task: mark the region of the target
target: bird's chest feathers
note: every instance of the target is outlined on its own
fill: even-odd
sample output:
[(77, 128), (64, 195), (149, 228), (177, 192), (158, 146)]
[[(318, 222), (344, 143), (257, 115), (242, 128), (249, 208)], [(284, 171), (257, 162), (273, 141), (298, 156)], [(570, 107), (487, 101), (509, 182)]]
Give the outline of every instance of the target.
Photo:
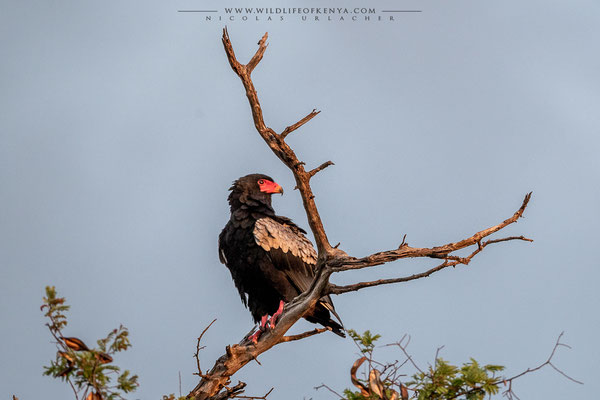
[(220, 257), (222, 262), (226, 264), (229, 269), (234, 269), (240, 274), (246, 269), (250, 274), (258, 262), (263, 251), (257, 244), (253, 233), (255, 220), (249, 218), (236, 222), (232, 219), (226, 227), (220, 240)]

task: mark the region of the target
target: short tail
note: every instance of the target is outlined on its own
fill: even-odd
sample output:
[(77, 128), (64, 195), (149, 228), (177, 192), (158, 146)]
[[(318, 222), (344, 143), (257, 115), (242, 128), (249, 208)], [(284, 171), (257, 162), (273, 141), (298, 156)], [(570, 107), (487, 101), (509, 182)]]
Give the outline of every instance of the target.
[[(331, 301), (328, 295), (327, 297), (321, 299), (311, 315), (305, 317), (309, 322), (318, 323), (331, 330), (332, 332), (341, 337), (346, 337), (345, 332), (341, 319), (335, 310)], [(331, 318), (330, 312), (336, 317), (339, 323)]]
[(322, 324), (327, 328), (331, 329), (332, 332), (341, 337), (344, 338), (346, 337), (344, 327), (335, 321), (331, 319), (328, 320), (326, 324)]

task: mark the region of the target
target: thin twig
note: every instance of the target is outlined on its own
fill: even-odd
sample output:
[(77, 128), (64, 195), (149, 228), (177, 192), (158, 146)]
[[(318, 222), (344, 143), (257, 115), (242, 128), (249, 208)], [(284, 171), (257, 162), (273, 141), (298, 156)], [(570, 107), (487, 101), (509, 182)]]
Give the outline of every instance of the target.
[(258, 43), (259, 48), (258, 49), (255, 54), (246, 66), (246, 67), (248, 74), (252, 74), (251, 73), (261, 60), (268, 45), (266, 42), (268, 38), (268, 33), (265, 33), (261, 39)]
[[(514, 398), (519, 399), (519, 398), (513, 390), (512, 385), (513, 381), (533, 372), (537, 371), (548, 365), (565, 377), (571, 381), (578, 384), (583, 385), (583, 382), (577, 380), (571, 377), (558, 368), (551, 362), (559, 346), (570, 348), (568, 345), (560, 342), (564, 332), (562, 332), (558, 337), (550, 355), (546, 361), (539, 365), (533, 368), (530, 368), (510, 378), (498, 378), (498, 380), (492, 384), (496, 386), (504, 385), (508, 384), (508, 388), (503, 393), (504, 396), (510, 399)], [(456, 394), (448, 399), (449, 400), (455, 399), (483, 389), (483, 386), (477, 386)]]
[(274, 389), (275, 388), (271, 388), (265, 395), (261, 396), (234, 396), (234, 398), (247, 399), (252, 399), (257, 400), (261, 399), (266, 400), (267, 397)]
[(225, 400), (237, 397), (240, 394), (244, 392), (244, 388), (246, 387), (246, 383), (240, 381), (233, 388), (225, 387), (225, 391), (219, 393), (213, 397), (212, 396), (212, 400)]
[(280, 136), (283, 140), (284, 139), (288, 136), (287, 135), (296, 130), (305, 124), (321, 112), (314, 109), (310, 113), (299, 121), (294, 124), (287, 127), (281, 132)]
[(437, 364), (439, 353), (445, 346), (443, 345), (437, 348), (434, 360), (434, 365), (438, 365)]
[(449, 266), (453, 266), (458, 264), (458, 262), (446, 262), (445, 262), (424, 272), (405, 277), (397, 278), (383, 279), (366, 282), (360, 282), (355, 284), (340, 286), (334, 284), (330, 284), (328, 293), (337, 295), (370, 287), (402, 282), (406, 282), (426, 277)]
[[(408, 345), (410, 342), (410, 336), (405, 334), (400, 340), (400, 341), (386, 345), (383, 347), (395, 346), (399, 347), (401, 349), (405, 356), (410, 362), (419, 372), (424, 373), (422, 369), (418, 366), (406, 349)], [(407, 336), (408, 337), (406, 345), (401, 344)]]
[[(366, 282), (361, 282), (354, 284), (343, 286), (339, 286), (332, 284), (329, 287), (329, 294), (336, 294), (336, 295), (359, 290), (367, 287), (371, 287), (388, 284), (406, 282), (427, 277), (432, 274), (448, 267), (453, 267), (459, 264), (468, 265), (472, 258), (482, 251), (487, 245), (513, 240), (534, 241), (523, 236), (517, 237), (509, 237), (500, 239), (490, 240), (482, 243), (467, 257), (458, 257), (446, 255), (446, 260), (442, 263), (426, 271), (408, 276), (396, 278), (383, 279)], [(437, 256), (429, 255), (430, 258), (438, 258)], [(344, 268), (339, 268), (340, 271), (345, 270)], [(419, 249), (422, 250), (430, 250), (428, 249)], [(405, 248), (409, 246), (404, 246)], [(370, 265), (365, 265), (366, 267)], [(353, 269), (357, 268), (349, 268)]]
[[(51, 334), (56, 340), (56, 346), (66, 352), (69, 351), (67, 346), (66, 346), (64, 341), (59, 338), (64, 337), (62, 330), (56, 327), (57, 326), (55, 318), (51, 315), (48, 315), (55, 329), (52, 329), (50, 325), (46, 324)], [(75, 400), (79, 400), (78, 392), (68, 376), (67, 374), (66, 379), (72, 389), (75, 396)]]
[(328, 386), (324, 384), (322, 384), (313, 388), (316, 390), (320, 390), (318, 389), (324, 388), (328, 390), (332, 393), (336, 395), (340, 399), (344, 400), (345, 398), (335, 391)]
[(200, 365), (199, 356), (199, 351), (204, 348), (206, 347), (204, 346), (200, 347), (200, 343), (202, 338), (207, 331), (217, 319), (213, 319), (213, 321), (203, 330), (201, 334), (197, 339), (197, 341), (196, 352), (194, 356), (196, 359), (198, 373), (197, 371), (196, 375), (203, 376)]
[[(394, 250), (379, 252), (363, 258), (355, 258), (349, 257), (332, 260), (327, 264), (335, 271), (341, 271), (366, 268), (394, 261), (403, 258), (429, 257), (430, 258), (445, 258), (451, 253), (471, 246), (480, 243), (482, 239), (516, 222), (523, 214), (529, 202), (532, 193), (528, 193), (525, 197), (519, 209), (509, 218), (498, 224), (486, 229), (482, 230), (467, 238), (460, 241), (430, 248), (414, 248), (406, 245)], [(481, 246), (508, 240), (520, 240), (531, 241), (533, 240), (520, 236), (522, 237), (512, 237), (499, 240), (490, 241), (486, 244), (482, 243)]]
[(324, 328), (314, 328), (316, 329), (299, 334), (287, 336), (283, 336), (280, 341), (280, 343), (285, 342), (289, 342), (303, 339), (312, 336), (328, 331), (330, 329)]
[(529, 368), (523, 372), (505, 380), (505, 381), (509, 382), (514, 380), (524, 375), (538, 370), (542, 368), (547, 365), (551, 365), (556, 371), (560, 373), (568, 379), (577, 384), (583, 385), (583, 382), (577, 380), (569, 376), (560, 370), (551, 363), (556, 351), (560, 346), (570, 348), (570, 346), (560, 342), (561, 339), (565, 332), (561, 332), (557, 339), (552, 351), (550, 355), (547, 360), (543, 363), (534, 368)]
[(324, 163), (308, 172), (309, 177), (311, 178), (319, 172), (328, 167), (329, 166), (333, 165), (335, 164), (331, 161), (326, 161), (328, 162), (324, 162)]

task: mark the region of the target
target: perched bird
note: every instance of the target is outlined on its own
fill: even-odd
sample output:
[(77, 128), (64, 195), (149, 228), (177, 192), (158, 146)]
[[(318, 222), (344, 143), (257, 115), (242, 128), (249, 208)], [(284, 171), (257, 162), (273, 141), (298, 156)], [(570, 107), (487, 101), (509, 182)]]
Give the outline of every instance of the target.
[[(284, 304), (308, 289), (314, 277), (317, 255), (312, 244), (305, 236), (306, 232), (293, 223), (291, 219), (276, 215), (271, 205), (271, 197), (273, 193), (283, 193), (283, 189), (268, 176), (260, 174), (251, 174), (238, 179), (231, 186), (228, 198), (231, 214), (230, 219), (219, 236), (219, 257), (221, 262), (227, 266), (243, 303), (250, 311), (255, 322), (261, 321), (260, 328), (251, 338), (256, 343), (261, 331), (265, 329), (269, 316), (273, 314), (269, 326), (273, 329), (277, 318), (282, 312)], [(310, 322), (321, 324), (340, 336), (345, 337), (343, 326), (331, 318), (330, 311), (341, 322), (329, 296), (324, 296), (304, 318)]]

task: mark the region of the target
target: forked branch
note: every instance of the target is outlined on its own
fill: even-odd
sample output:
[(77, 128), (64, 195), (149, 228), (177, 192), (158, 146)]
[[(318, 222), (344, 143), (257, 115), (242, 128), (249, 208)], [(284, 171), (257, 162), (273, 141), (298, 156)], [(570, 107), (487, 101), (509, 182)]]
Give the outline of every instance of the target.
[(515, 223), (523, 214), (529, 202), (532, 193), (528, 193), (525, 197), (520, 207), (511, 217), (496, 225), (480, 231), (469, 237), (460, 241), (430, 248), (413, 248), (404, 243), (397, 249), (376, 253), (366, 257), (360, 258), (342, 258), (328, 262), (328, 265), (336, 271), (343, 271), (353, 269), (359, 269), (379, 265), (397, 260), (403, 258), (412, 258), (421, 257), (447, 259), (451, 253), (468, 247), (477, 244), (479, 248), (461, 263), (466, 264), (471, 258), (482, 250), (488, 244), (511, 240), (516, 240), (533, 241), (523, 236), (499, 239), (481, 243), (483, 239), (511, 224)]
[[(450, 399), (469, 398), (472, 394), (485, 392), (485, 385), (494, 386), (498, 388), (504, 388), (503, 395), (510, 400), (518, 400), (519, 398), (515, 393), (513, 387), (513, 382), (526, 375), (537, 371), (549, 366), (571, 381), (578, 384), (584, 384), (573, 378), (558, 368), (553, 363), (553, 359), (558, 348), (563, 347), (570, 348), (570, 346), (561, 342), (564, 332), (562, 332), (558, 337), (552, 350), (546, 361), (511, 377), (494, 376), (487, 382), (470, 383), (466, 388), (457, 391), (452, 395), (444, 398)], [(398, 347), (404, 354), (405, 360), (400, 366), (404, 365), (409, 362), (415, 370), (419, 372), (423, 377), (427, 376), (433, 383), (436, 378), (438, 382), (443, 382), (445, 377), (437, 375), (438, 363), (439, 347), (436, 353), (433, 368), (423, 369), (419, 367), (407, 349), (410, 336), (406, 342), (407, 334), (400, 341), (386, 345), (383, 347), (392, 346)], [(387, 367), (394, 369), (398, 367), (398, 360), (390, 364), (375, 363), (370, 354), (368, 358), (369, 363), (377, 364), (377, 368), (381, 369), (381, 376)], [(401, 384), (393, 374), (391, 379), (385, 381), (386, 386), (390, 387), (395, 385), (400, 386)], [(360, 388), (361, 382), (354, 383), (356, 379), (351, 369), (351, 378), (354, 385)], [(358, 362), (366, 358), (366, 356), (356, 361)], [(413, 374), (404, 372), (409, 376)], [(414, 386), (409, 390), (415, 390)]]
[(304, 169), (304, 163), (300, 162), (294, 152), (287, 144), (284, 139), (290, 133), (303, 125), (320, 113), (314, 110), (301, 120), (287, 127), (281, 134), (277, 134), (274, 130), (266, 126), (263, 117), (262, 111), (255, 88), (250, 76), (252, 71), (262, 58), (267, 46), (267, 32), (258, 43), (259, 47), (256, 53), (247, 65), (241, 64), (236, 57), (227, 30), (224, 28), (222, 41), (230, 64), (232, 68), (240, 78), (246, 91), (246, 95), (249, 101), (255, 126), (259, 134), (275, 154), (292, 172), (296, 181), (296, 185), (300, 190), (310, 227), (314, 235), (319, 255), (323, 257), (331, 256), (335, 252), (329, 243), (314, 200), (314, 196), (310, 187), (309, 182), (311, 175)]
[(518, 399), (516, 395), (513, 390), (512, 385), (515, 380), (525, 375), (539, 370), (543, 368), (548, 365), (563, 376), (569, 380), (573, 382), (578, 384), (583, 385), (583, 382), (577, 380), (568, 375), (560, 369), (553, 364), (553, 359), (556, 352), (559, 347), (565, 347), (571, 349), (570, 345), (560, 342), (565, 332), (561, 332), (556, 341), (551, 353), (546, 361), (536, 367), (530, 368), (522, 372), (504, 380), (500, 382), (506, 387), (504, 394), (509, 400)]
[(309, 114), (303, 118), (299, 121), (285, 128), (282, 132), (280, 136), (284, 140), (288, 134), (296, 130), (320, 113), (321, 112), (314, 109), (313, 109), (310, 114)]
[[(236, 57), (227, 30), (223, 30), (222, 42), (231, 67), (241, 80), (246, 92), (256, 130), (273, 152), (292, 172), (301, 195), (310, 228), (314, 236), (318, 252), (318, 260), (314, 279), (309, 289), (287, 304), (275, 327), (262, 334), (257, 344), (252, 343), (246, 337), (237, 345), (227, 346), (225, 354), (218, 359), (210, 371), (201, 376), (201, 380), (188, 396), (200, 400), (239, 397), (243, 386), (236, 385), (238, 390), (227, 389), (232, 375), (249, 362), (256, 360), (259, 355), (278, 344), (302, 339), (324, 332), (322, 328), (296, 335), (284, 336), (288, 329), (308, 312), (327, 293), (339, 294), (388, 283), (404, 282), (424, 277), (447, 267), (460, 264), (466, 264), (489, 244), (512, 240), (532, 241), (522, 236), (483, 240), (492, 234), (517, 221), (522, 215), (529, 201), (531, 193), (526, 196), (521, 206), (513, 216), (502, 222), (457, 242), (431, 248), (412, 248), (403, 241), (398, 249), (376, 253), (362, 258), (349, 257), (344, 251), (330, 245), (321, 218), (317, 209), (310, 183), (312, 177), (333, 163), (328, 161), (309, 171), (304, 168), (305, 163), (299, 160), (295, 153), (285, 140), (287, 135), (304, 125), (319, 113), (315, 110), (297, 122), (290, 125), (279, 134), (265, 124), (257, 93), (251, 78), (251, 74), (261, 60), (267, 48), (267, 33), (259, 41), (257, 51), (246, 65), (240, 63)], [(332, 273), (375, 266), (400, 259), (416, 257), (443, 259), (443, 263), (422, 273), (400, 278), (359, 283), (345, 286), (337, 286), (329, 284), (329, 279)], [(468, 257), (458, 257), (450, 254), (457, 251), (477, 244), (476, 248)]]

